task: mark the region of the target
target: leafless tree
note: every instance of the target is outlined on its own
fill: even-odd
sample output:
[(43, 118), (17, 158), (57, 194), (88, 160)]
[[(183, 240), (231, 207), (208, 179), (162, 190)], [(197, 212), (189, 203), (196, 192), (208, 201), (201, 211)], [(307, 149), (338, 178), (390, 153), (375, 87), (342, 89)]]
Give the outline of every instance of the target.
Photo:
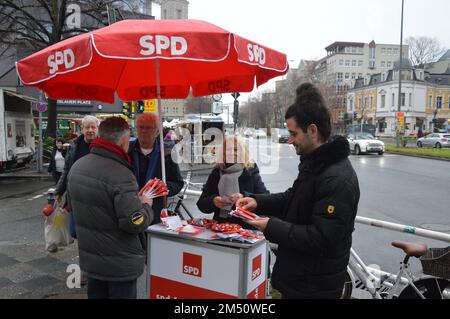
[(442, 47), (438, 39), (425, 36), (411, 37), (406, 38), (405, 42), (409, 45), (409, 56), (412, 63), (416, 66), (422, 66), (427, 63), (434, 62), (438, 59), (445, 53), (446, 49)]
[[(17, 60), (25, 56), (49, 46), (69, 37), (105, 26), (104, 12), (112, 7), (121, 20), (119, 9), (130, 11), (138, 10), (143, 0), (94, 0), (90, 1), (86, 0), (71, 1), (63, 0), (0, 0), (0, 57), (13, 57)], [(49, 99), (48, 104), (48, 119), (47, 134), (54, 137), (56, 132), (56, 101)], [(81, 23), (73, 24), (67, 23), (79, 13)], [(73, 9), (74, 4), (80, 11)]]

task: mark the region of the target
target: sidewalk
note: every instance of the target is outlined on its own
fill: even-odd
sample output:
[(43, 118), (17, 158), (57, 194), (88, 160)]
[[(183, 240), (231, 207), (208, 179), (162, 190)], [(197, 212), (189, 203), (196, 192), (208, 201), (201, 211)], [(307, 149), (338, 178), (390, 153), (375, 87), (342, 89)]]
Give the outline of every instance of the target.
[(18, 168), (4, 173), (0, 173), (0, 179), (19, 179), (23, 178), (40, 179), (53, 179), (52, 175), (47, 172), (47, 168), (45, 165), (40, 173), (37, 170), (36, 164), (35, 163), (23, 168)]

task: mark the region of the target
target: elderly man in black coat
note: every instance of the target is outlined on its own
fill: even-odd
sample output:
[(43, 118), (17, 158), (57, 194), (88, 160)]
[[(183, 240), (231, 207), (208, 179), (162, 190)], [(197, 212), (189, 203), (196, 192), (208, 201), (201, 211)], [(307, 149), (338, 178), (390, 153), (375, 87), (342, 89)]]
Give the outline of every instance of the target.
[(236, 205), (268, 217), (261, 217), (248, 223), (262, 230), (268, 240), (279, 245), (277, 257), (272, 276), (272, 285), (281, 292), (284, 298), (339, 298), (342, 294), (352, 241), (352, 235), (360, 194), (357, 176), (349, 160), (349, 144), (345, 138), (337, 137), (329, 140), (331, 129), (330, 113), (326, 107), (323, 98), (314, 86), (308, 83), (298, 87), (296, 101), (287, 111), (285, 118), (290, 134), (289, 143), (295, 147), (297, 154), (302, 156), (298, 175), (292, 187), (283, 193), (268, 195), (257, 195), (239, 200)]

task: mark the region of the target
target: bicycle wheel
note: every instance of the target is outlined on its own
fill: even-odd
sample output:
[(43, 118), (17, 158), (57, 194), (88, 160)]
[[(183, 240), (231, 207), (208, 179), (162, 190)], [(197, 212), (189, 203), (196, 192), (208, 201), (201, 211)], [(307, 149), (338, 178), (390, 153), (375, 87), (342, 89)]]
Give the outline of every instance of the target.
[[(421, 293), (426, 299), (443, 299), (443, 293), (445, 289), (446, 294), (450, 294), (450, 281), (445, 279), (439, 278), (431, 278), (425, 278), (414, 281), (413, 283), (418, 289)], [(401, 299), (420, 299), (419, 295), (411, 285), (409, 285), (403, 289), (398, 298)]]
[(340, 299), (351, 299), (352, 294), (353, 284), (350, 274), (349, 274), (348, 270), (347, 270), (345, 278), (345, 281), (342, 294)]

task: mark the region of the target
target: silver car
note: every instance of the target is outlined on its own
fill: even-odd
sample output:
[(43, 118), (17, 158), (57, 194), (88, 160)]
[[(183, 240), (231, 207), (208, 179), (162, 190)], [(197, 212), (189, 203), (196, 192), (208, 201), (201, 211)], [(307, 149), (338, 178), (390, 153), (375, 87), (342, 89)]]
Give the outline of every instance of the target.
[(417, 140), (417, 146), (420, 147), (433, 147), (435, 148), (450, 147), (450, 133), (431, 133)]

